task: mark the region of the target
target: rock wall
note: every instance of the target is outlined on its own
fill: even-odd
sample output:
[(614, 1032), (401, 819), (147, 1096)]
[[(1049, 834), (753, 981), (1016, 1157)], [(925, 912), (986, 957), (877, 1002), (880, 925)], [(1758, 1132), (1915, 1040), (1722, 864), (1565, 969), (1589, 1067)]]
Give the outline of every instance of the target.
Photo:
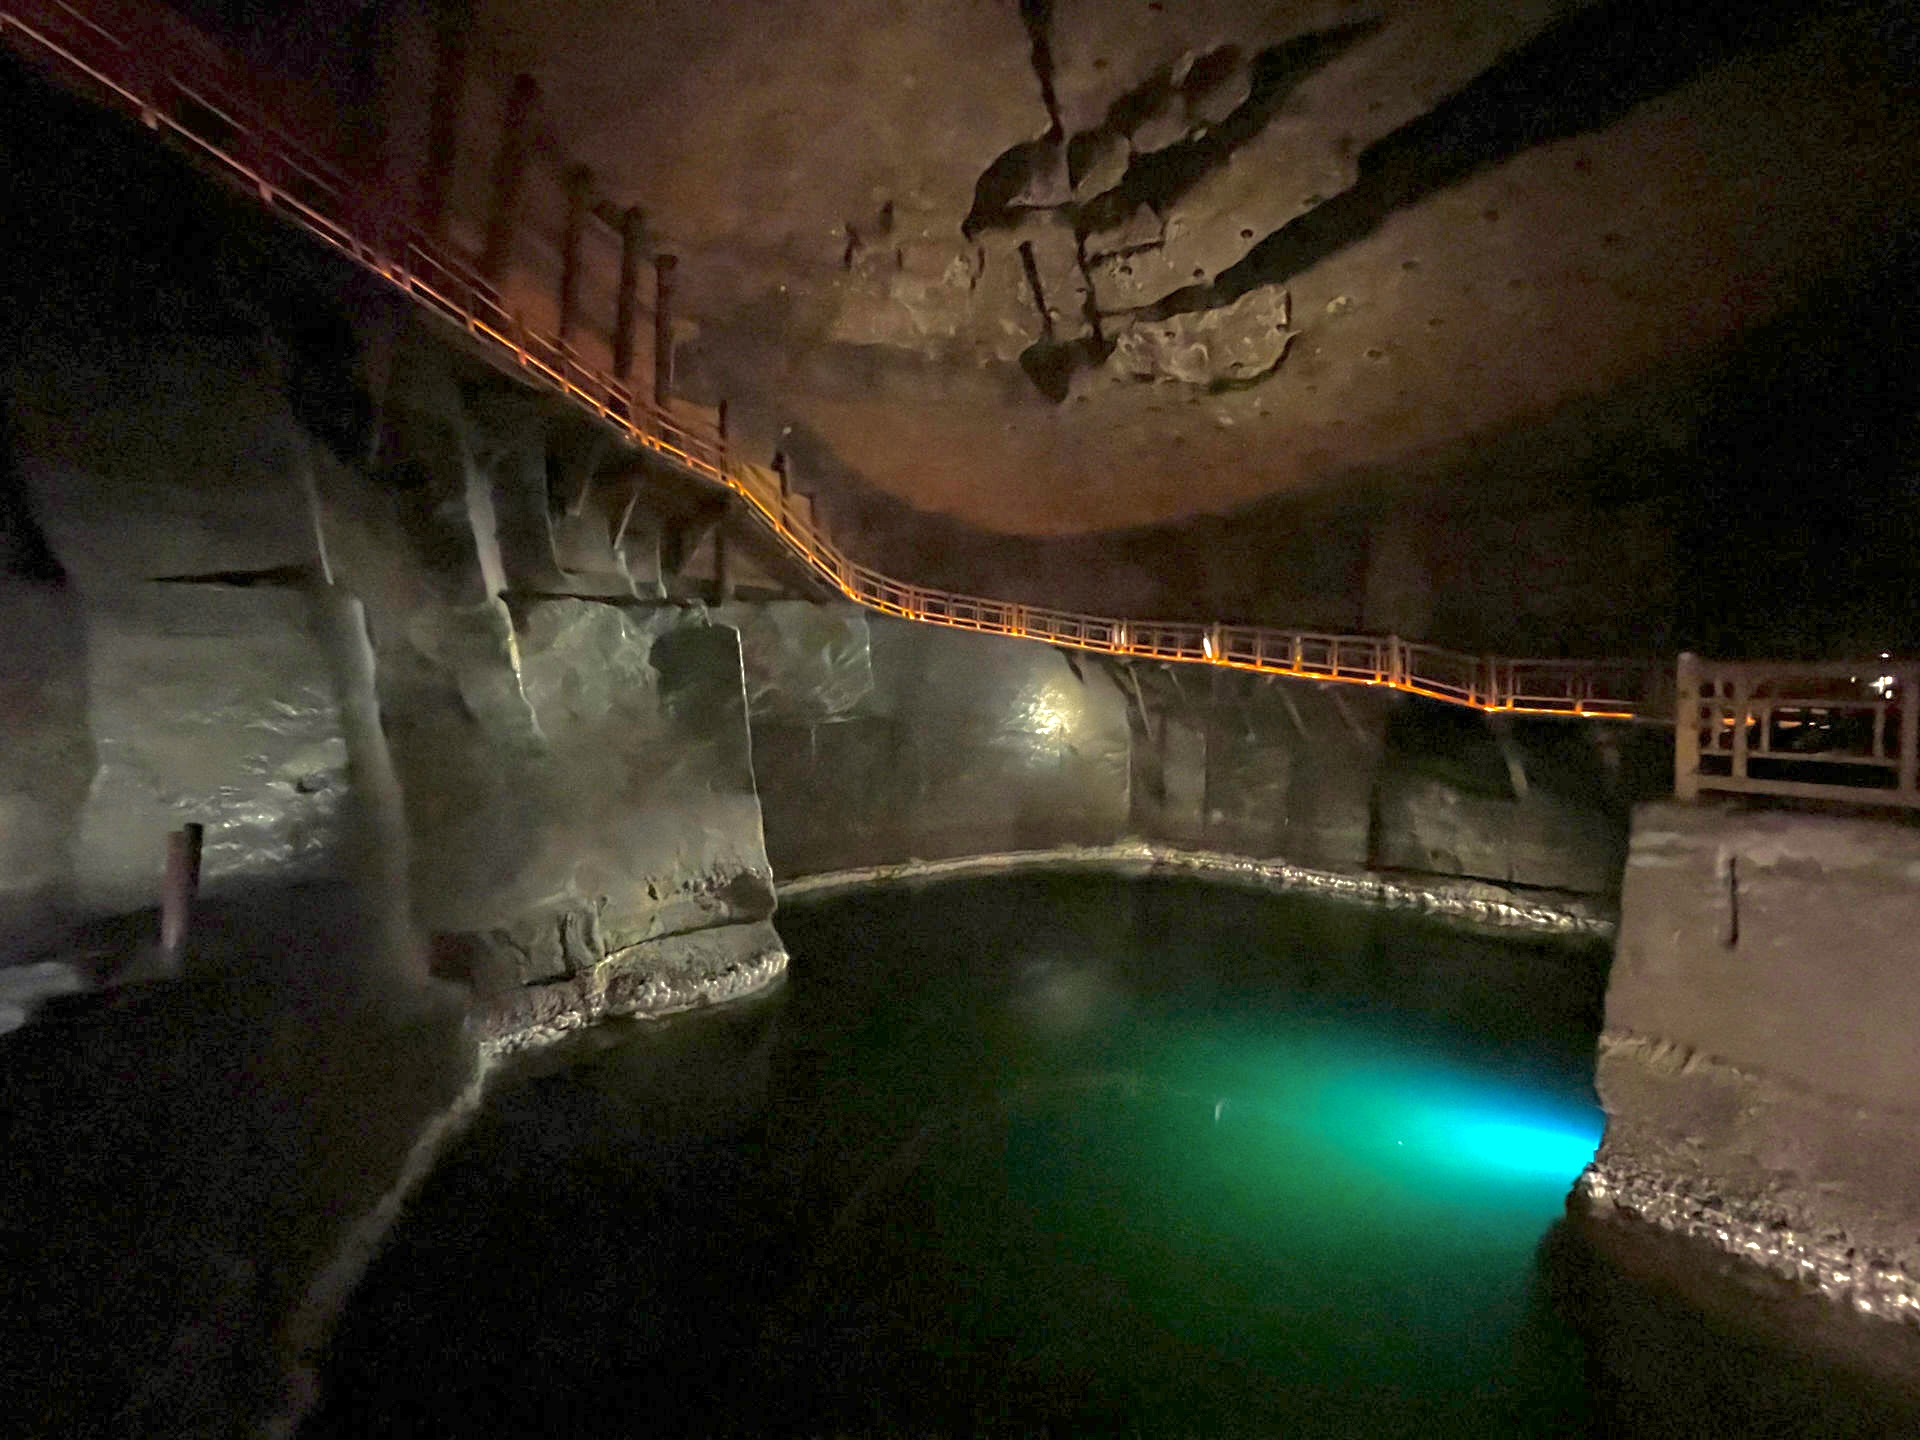
[(1125, 833), (1129, 816), (1129, 746), (1125, 703), (1113, 678), (1087, 661), (1046, 647), (875, 618), (851, 606), (776, 602), (723, 608), (718, 615), (738, 623), (743, 638), (753, 715), (754, 760), (763, 795), (779, 798), (766, 808), (769, 852), (782, 876), (916, 857), (929, 858), (1109, 841)]
[(1586, 1201), (1695, 1237), (1878, 1313), (1912, 1319), (1920, 1306), (1920, 1164), (1913, 1097), (1920, 1093), (1920, 1054), (1911, 1042), (1920, 1018), (1920, 831), (1887, 819), (1669, 803), (1642, 806), (1635, 818), (1597, 1077), (1608, 1120), (1605, 1140), (1579, 1191)]
[[(596, 461), (573, 426), (378, 298), (247, 201), (206, 186), (137, 127), (35, 90), (0, 57), (0, 169), (18, 190), (0, 270), (10, 341), (0, 361), (0, 817), (0, 1085), (12, 1184), (0, 1196), (14, 1304), (0, 1318), (11, 1417), (41, 1434), (291, 1434), (329, 1319), (392, 1215), (479, 1098), (488, 1049), (619, 1012), (656, 1013), (764, 985), (783, 968), (753, 780), (739, 640), (696, 608), (660, 604), (658, 579), (610, 523), (650, 474)], [(206, 826), (204, 890), (179, 963), (155, 953), (163, 836), (187, 821)]]
[[(483, 411), (445, 413), (446, 381), (395, 386), (386, 423), (400, 454), (444, 444), (461, 456), (411, 495), (388, 491), (314, 440), (268, 379), (241, 360), (179, 348), (121, 352), (104, 375), (73, 364), (17, 378), (14, 469), (85, 634), (65, 658), (85, 703), (60, 706), (51, 674), (21, 689), (46, 698), (47, 745), (92, 758), (84, 789), (32, 808), (30, 767), (18, 767), (12, 844), (31, 851), (30, 825), (68, 839), (19, 888), (17, 914), (54, 903), (69, 924), (142, 911), (154, 905), (165, 833), (190, 820), (206, 826), (205, 887), (210, 899), (307, 883), (349, 885), (361, 876), (348, 817), (355, 786), (330, 631), (314, 622), (323, 596), (340, 591), (364, 603), (379, 718), (372, 743), (389, 749), (403, 799), (413, 921), (433, 941), (437, 968), (487, 997), (495, 1034), (584, 1013), (690, 1004), (709, 980), (724, 990), (777, 966), (772, 891), (755, 801), (738, 639), (696, 610), (619, 598), (605, 576), (550, 568), (541, 593), (507, 599), (500, 515), (547, 514), (545, 464), (528, 465)], [(675, 947), (674, 938), (728, 927), (740, 933)], [(418, 346), (409, 364), (433, 373), (432, 349)]]
[(136, 130), (44, 96), (18, 95), (8, 113), (27, 192), (61, 195), (59, 154), (154, 200), (154, 218), (204, 242), (169, 253), (92, 196), (49, 203), (15, 234), (19, 339), (4, 361), (5, 608), (23, 641), (3, 669), (11, 741), (0, 758), (0, 849), (21, 859), (0, 890), (0, 930), (31, 950), (59, 950), (77, 926), (96, 936), (94, 971), (119, 969), (152, 931), (165, 834), (188, 821), (205, 825), (204, 894), (243, 907), (304, 886), (332, 893), (419, 969), (423, 939), (439, 972), (473, 986), (496, 1035), (610, 1008), (670, 1008), (778, 971), (771, 888), (754, 795), (738, 642), (695, 609), (660, 604), (659, 533), (704, 502), (607, 448), (583, 423), (482, 365), (248, 204), (198, 182)]
[(758, 775), (773, 867), (783, 877), (962, 855), (1141, 839), (1338, 870), (1400, 870), (1599, 895), (1612, 893), (1624, 858), (1627, 804), (1661, 779), (1659, 747), (1629, 728), (1559, 721), (1507, 722), (1362, 687), (1321, 685), (1190, 667), (1112, 661), (1029, 642), (968, 634), (869, 615), (851, 606), (777, 602), (721, 610), (742, 633)]
[[(729, 988), (782, 954), (769, 922), (774, 898), (752, 775), (738, 636), (677, 607), (628, 610), (601, 603), (556, 598), (526, 603), (512, 629), (519, 685), (504, 683), (515, 670), (496, 656), (467, 659), (433, 647), (450, 702), (415, 715), (399, 753), (404, 784), (414, 803), (416, 914), (435, 937), (441, 970), (467, 980), (492, 1001), (493, 1027), (505, 1033), (613, 1013), (660, 1011), (694, 1003), (709, 980)], [(450, 697), (480, 690), (488, 678), (499, 680), (494, 704), (469, 708)]]
[(8, 753), (20, 766), (6, 784), (45, 798), (7, 827), (12, 844), (39, 851), (34, 892), (12, 897), (17, 919), (43, 923), (140, 909), (153, 904), (164, 833), (192, 819), (209, 825), (205, 885), (215, 895), (248, 878), (292, 883), (332, 877), (347, 760), (326, 660), (308, 625), (308, 603), (288, 581), (313, 544), (296, 480), (273, 444), (272, 396), (238, 366), (221, 363), (196, 346), (77, 362), (47, 336), (11, 376), (9, 479), (22, 535), (46, 553), (47, 576), (30, 588), (16, 569), (8, 584), (24, 614), (21, 704), (8, 712), (36, 741)]

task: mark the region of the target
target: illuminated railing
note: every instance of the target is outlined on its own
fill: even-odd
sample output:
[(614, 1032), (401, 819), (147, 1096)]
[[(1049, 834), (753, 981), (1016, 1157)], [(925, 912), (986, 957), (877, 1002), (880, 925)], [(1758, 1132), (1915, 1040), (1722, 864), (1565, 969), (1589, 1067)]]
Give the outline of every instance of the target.
[(1885, 659), (1838, 663), (1713, 662), (1682, 654), (1677, 668), (1675, 794), (1689, 801), (1705, 790), (1920, 809), (1920, 665)]
[(1489, 711), (1623, 718), (1671, 713), (1656, 691), (1665, 678), (1654, 666), (1630, 662), (1503, 659), (1469, 655), (1387, 636), (1323, 634), (1234, 625), (1122, 620), (949, 592), (897, 580), (849, 558), (783, 490), (776, 472), (735, 458), (717, 429), (690, 424), (580, 361), (567, 345), (524, 326), (497, 291), (464, 260), (361, 203), (362, 187), (297, 144), (284, 126), (248, 95), (247, 79), (212, 44), (163, 11), (118, 9), (118, 0), (89, 0), (90, 10), (117, 9), (106, 24), (62, 0), (0, 0), (0, 30), (157, 129), (169, 132), (267, 205), (476, 340), (492, 361), (560, 394), (619, 432), (629, 443), (737, 493), (751, 514), (832, 589), (869, 609), (925, 623), (1026, 638), (1102, 653), (1383, 687)]

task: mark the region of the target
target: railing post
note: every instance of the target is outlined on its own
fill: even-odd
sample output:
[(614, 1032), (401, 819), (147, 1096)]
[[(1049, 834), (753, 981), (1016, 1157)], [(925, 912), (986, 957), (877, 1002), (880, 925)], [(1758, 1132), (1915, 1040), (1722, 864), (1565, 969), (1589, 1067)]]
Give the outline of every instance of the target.
[(1674, 762), (1674, 791), (1676, 799), (1690, 803), (1698, 799), (1700, 744), (1699, 728), (1701, 675), (1699, 657), (1692, 652), (1680, 652), (1676, 667), (1675, 739)]
[(1920, 667), (1905, 667), (1896, 670), (1896, 683), (1901, 705), (1899, 741), (1899, 789), (1904, 795), (1913, 796), (1920, 781)]
[(1747, 779), (1749, 736), (1749, 714), (1752, 678), (1736, 670), (1732, 679), (1731, 696), (1734, 713), (1733, 752), (1731, 766), (1731, 777), (1737, 780)]

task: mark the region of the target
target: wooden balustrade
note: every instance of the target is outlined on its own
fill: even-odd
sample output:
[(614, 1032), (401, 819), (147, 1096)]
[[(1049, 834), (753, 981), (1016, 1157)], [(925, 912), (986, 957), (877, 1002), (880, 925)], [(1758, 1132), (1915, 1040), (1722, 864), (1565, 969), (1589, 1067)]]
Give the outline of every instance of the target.
[(1855, 662), (1716, 662), (1683, 653), (1676, 672), (1675, 795), (1689, 801), (1705, 791), (1823, 800), (1920, 809), (1920, 664), (1884, 658)]

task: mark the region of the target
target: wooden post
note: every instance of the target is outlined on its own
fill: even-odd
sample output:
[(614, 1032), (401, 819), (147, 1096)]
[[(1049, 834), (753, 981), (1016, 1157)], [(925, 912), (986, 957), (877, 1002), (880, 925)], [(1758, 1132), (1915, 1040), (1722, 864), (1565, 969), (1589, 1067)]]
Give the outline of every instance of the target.
[(673, 390), (673, 350), (672, 305), (677, 257), (670, 255), (657, 255), (654, 262), (656, 271), (656, 301), (654, 323), (654, 396), (656, 405), (664, 409), (670, 401)]
[(167, 836), (161, 907), (160, 947), (169, 967), (177, 965), (183, 951), (200, 879), (204, 827), (198, 823), (189, 823)]
[(538, 86), (531, 76), (524, 74), (516, 75), (508, 95), (492, 171), (488, 215), (480, 269), (485, 278), (496, 281), (503, 276), (511, 260), (529, 148), (531, 115), (538, 96)]
[(469, 38), (472, 28), (471, 0), (435, 0), (434, 11), (436, 53), (425, 167), (420, 182), (420, 216), (423, 230), (435, 241), (446, 240), (447, 205), (458, 160), (460, 124), (468, 70)]
[(1674, 754), (1674, 791), (1676, 799), (1688, 802), (1697, 800), (1699, 792), (1699, 728), (1700, 708), (1699, 693), (1701, 681), (1699, 657), (1692, 652), (1681, 652), (1676, 667), (1675, 747)]
[(1913, 796), (1920, 781), (1920, 667), (1899, 667), (1894, 671), (1900, 706), (1899, 754), (1899, 789), (1904, 795)]
[(559, 293), (558, 336), (563, 345), (570, 341), (576, 324), (580, 270), (580, 251), (586, 223), (593, 180), (592, 173), (587, 167), (577, 165), (569, 168), (565, 177), (566, 207), (562, 243), (562, 264)]
[(637, 311), (637, 290), (643, 223), (643, 216), (638, 207), (630, 207), (621, 214), (621, 232), (622, 248), (613, 343), (614, 370), (616, 378), (624, 383), (630, 381), (634, 351), (634, 333)]
[(1749, 720), (1750, 698), (1753, 686), (1752, 677), (1740, 670), (1734, 670), (1731, 682), (1731, 695), (1734, 717), (1731, 777), (1736, 780), (1748, 779)]

